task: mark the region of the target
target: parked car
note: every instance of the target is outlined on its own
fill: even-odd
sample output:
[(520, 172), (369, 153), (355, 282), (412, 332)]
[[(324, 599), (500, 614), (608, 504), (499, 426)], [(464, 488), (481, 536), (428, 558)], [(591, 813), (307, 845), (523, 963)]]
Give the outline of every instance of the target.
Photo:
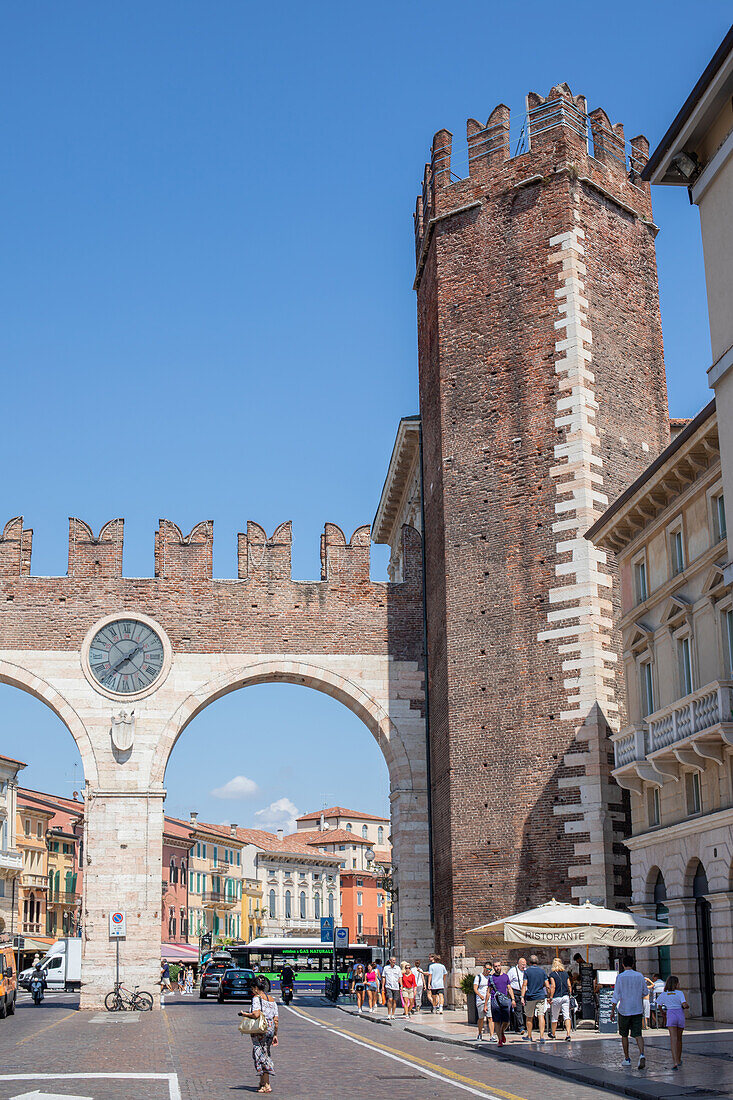
[(249, 969), (231, 967), (225, 970), (220, 980), (218, 992), (218, 1001), (223, 1004), (225, 1000), (240, 998), (251, 1001), (253, 994), (253, 983), (255, 975), (253, 970)]
[(213, 959), (206, 964), (201, 974), (200, 982), (199, 997), (203, 999), (207, 997), (209, 993), (214, 994), (218, 993), (219, 985), (223, 973), (232, 966), (231, 960), (221, 960)]
[(6, 1015), (15, 1013), (15, 1006), (17, 990), (17, 969), (12, 946), (8, 944), (0, 944), (0, 1019), (4, 1019)]

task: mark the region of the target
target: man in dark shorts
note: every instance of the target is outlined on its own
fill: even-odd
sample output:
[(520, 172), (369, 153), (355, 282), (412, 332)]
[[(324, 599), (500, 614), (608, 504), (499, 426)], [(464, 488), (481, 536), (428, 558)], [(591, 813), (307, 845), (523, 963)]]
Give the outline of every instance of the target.
[(642, 1036), (642, 1029), (644, 1014), (644, 1000), (650, 994), (644, 976), (634, 969), (634, 958), (629, 955), (622, 958), (623, 970), (617, 977), (612, 998), (611, 1020), (615, 1019), (616, 1012), (618, 1009), (618, 1025), (624, 1054), (623, 1067), (631, 1066), (629, 1055), (629, 1036), (635, 1039), (639, 1052), (638, 1069), (645, 1069), (644, 1040)]
[(388, 1019), (393, 1019), (397, 1005), (400, 1003), (400, 981), (402, 974), (401, 968), (397, 964), (397, 960), (394, 956), (389, 959), (388, 965), (383, 968), (382, 977), (383, 992), (385, 993), (387, 1005)]

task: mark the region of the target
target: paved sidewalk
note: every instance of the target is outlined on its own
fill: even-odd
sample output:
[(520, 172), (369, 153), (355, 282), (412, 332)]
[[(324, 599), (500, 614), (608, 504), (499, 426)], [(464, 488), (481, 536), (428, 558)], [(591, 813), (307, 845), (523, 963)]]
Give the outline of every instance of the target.
[[(475, 1043), (475, 1027), (467, 1025), (465, 1009), (448, 1010), (442, 1015), (425, 1012), (416, 1014), (408, 1021), (399, 1015), (390, 1026), (383, 1008), (372, 1014), (364, 1012), (360, 1018), (418, 1035), (429, 1040), (474, 1048), (478, 1056), (509, 1060), (572, 1080), (643, 1100), (671, 1100), (675, 1098), (696, 1097), (720, 1100), (733, 1098), (733, 1027), (692, 1020), (685, 1031), (682, 1069), (672, 1072), (668, 1033), (663, 1030), (645, 1030), (646, 1070), (636, 1070), (637, 1057), (632, 1057), (632, 1068), (621, 1067), (622, 1054), (619, 1036), (599, 1036), (598, 1032), (580, 1029), (574, 1032), (570, 1043), (560, 1040), (530, 1044), (509, 1033), (507, 1045), (502, 1048), (488, 1042)], [(342, 1011), (358, 1016), (357, 1010), (349, 1004), (339, 1004)], [(631, 1050), (637, 1050), (632, 1039)]]

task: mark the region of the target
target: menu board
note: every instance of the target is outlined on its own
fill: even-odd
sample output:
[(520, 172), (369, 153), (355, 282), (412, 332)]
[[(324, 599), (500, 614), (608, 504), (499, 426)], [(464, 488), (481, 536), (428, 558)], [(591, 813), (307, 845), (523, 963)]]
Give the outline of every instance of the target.
[(617, 1032), (617, 1021), (611, 1019), (611, 1011), (613, 1007), (612, 997), (613, 993), (613, 986), (607, 985), (601, 985), (598, 992), (599, 1010), (599, 1031), (602, 1033), (612, 1034)]
[(584, 1021), (594, 1021), (595, 1017), (594, 972), (594, 967), (588, 963), (579, 963), (580, 977), (580, 997), (582, 1017)]

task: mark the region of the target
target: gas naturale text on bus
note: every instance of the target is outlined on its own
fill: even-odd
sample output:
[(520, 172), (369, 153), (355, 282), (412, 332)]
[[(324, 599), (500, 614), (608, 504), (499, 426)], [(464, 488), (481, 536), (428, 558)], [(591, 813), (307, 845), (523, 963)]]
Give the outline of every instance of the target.
[[(233, 945), (227, 948), (233, 959), (233, 965), (252, 969), (263, 974), (277, 987), (282, 966), (289, 965), (295, 971), (295, 989), (320, 988), (327, 977), (333, 974), (333, 951), (331, 947), (314, 942), (305, 945), (280, 941), (271, 943), (262, 942), (245, 945)], [(337, 971), (342, 980), (348, 979), (356, 962), (368, 963), (372, 960), (374, 948), (366, 945), (351, 945), (347, 951), (336, 951)]]

